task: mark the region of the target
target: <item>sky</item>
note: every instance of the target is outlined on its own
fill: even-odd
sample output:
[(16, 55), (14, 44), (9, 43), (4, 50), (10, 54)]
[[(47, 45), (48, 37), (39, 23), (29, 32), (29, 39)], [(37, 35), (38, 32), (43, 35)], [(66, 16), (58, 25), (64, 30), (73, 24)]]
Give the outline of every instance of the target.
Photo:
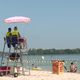
[[(20, 32), (22, 36), (25, 36), (27, 38), (28, 48), (35, 48), (50, 49), (54, 49), (52, 48), (59, 49), (69, 49), (80, 48), (80, 0), (5, 0), (0, 0), (0, 46), (0, 52), (1, 50), (2, 52), (4, 43), (3, 38), (4, 37), (6, 33), (8, 28), (10, 27), (12, 28), (16, 25), (17, 25)], [(4, 22), (4, 19), (11, 17), (15, 17), (13, 16), (23, 16), (31, 18), (31, 22), (29, 24), (21, 23), (12, 24), (8, 24)]]

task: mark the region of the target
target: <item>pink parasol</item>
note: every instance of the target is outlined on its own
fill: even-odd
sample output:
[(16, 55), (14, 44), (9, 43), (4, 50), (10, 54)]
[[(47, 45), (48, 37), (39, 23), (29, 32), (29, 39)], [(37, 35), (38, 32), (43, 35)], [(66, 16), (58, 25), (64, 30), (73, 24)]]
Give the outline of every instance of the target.
[(18, 22), (21, 23), (19, 22), (24, 23), (28, 23), (32, 20), (30, 18), (21, 16), (13, 16), (15, 17), (11, 17), (4, 20), (5, 23), (16, 23)]

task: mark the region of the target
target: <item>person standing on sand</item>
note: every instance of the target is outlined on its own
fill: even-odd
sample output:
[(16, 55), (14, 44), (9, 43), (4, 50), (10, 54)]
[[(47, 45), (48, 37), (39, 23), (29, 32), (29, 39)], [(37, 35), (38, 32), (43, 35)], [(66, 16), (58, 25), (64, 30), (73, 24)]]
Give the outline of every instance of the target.
[(63, 60), (62, 59), (64, 68), (67, 72), (66, 64), (65, 66), (65, 61)]

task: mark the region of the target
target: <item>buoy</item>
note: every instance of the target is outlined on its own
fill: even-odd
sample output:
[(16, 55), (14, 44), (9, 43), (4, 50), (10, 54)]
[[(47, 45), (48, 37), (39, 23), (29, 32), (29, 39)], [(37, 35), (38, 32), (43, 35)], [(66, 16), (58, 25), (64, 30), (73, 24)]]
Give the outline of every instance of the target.
[(44, 60), (44, 56), (42, 56), (43, 61)]

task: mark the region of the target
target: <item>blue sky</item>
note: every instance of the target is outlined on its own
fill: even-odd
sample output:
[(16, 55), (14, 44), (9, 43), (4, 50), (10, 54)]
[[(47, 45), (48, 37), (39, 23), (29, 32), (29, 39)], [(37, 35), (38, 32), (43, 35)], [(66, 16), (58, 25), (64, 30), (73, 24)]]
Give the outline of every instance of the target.
[[(12, 29), (14, 25), (17, 25), (19, 29), (19, 30), (23, 36), (27, 37), (28, 41), (28, 48), (50, 48), (61, 49), (72, 48), (70, 49), (76, 48), (80, 48), (80, 0), (5, 0), (0, 0), (0, 37), (0, 50), (2, 50), (3, 46), (3, 38), (5, 35), (8, 27), (12, 27)], [(13, 24), (8, 24), (4, 23), (4, 19), (7, 18), (12, 17), (14, 16), (24, 16), (29, 17), (33, 20), (28, 24), (21, 23)]]

